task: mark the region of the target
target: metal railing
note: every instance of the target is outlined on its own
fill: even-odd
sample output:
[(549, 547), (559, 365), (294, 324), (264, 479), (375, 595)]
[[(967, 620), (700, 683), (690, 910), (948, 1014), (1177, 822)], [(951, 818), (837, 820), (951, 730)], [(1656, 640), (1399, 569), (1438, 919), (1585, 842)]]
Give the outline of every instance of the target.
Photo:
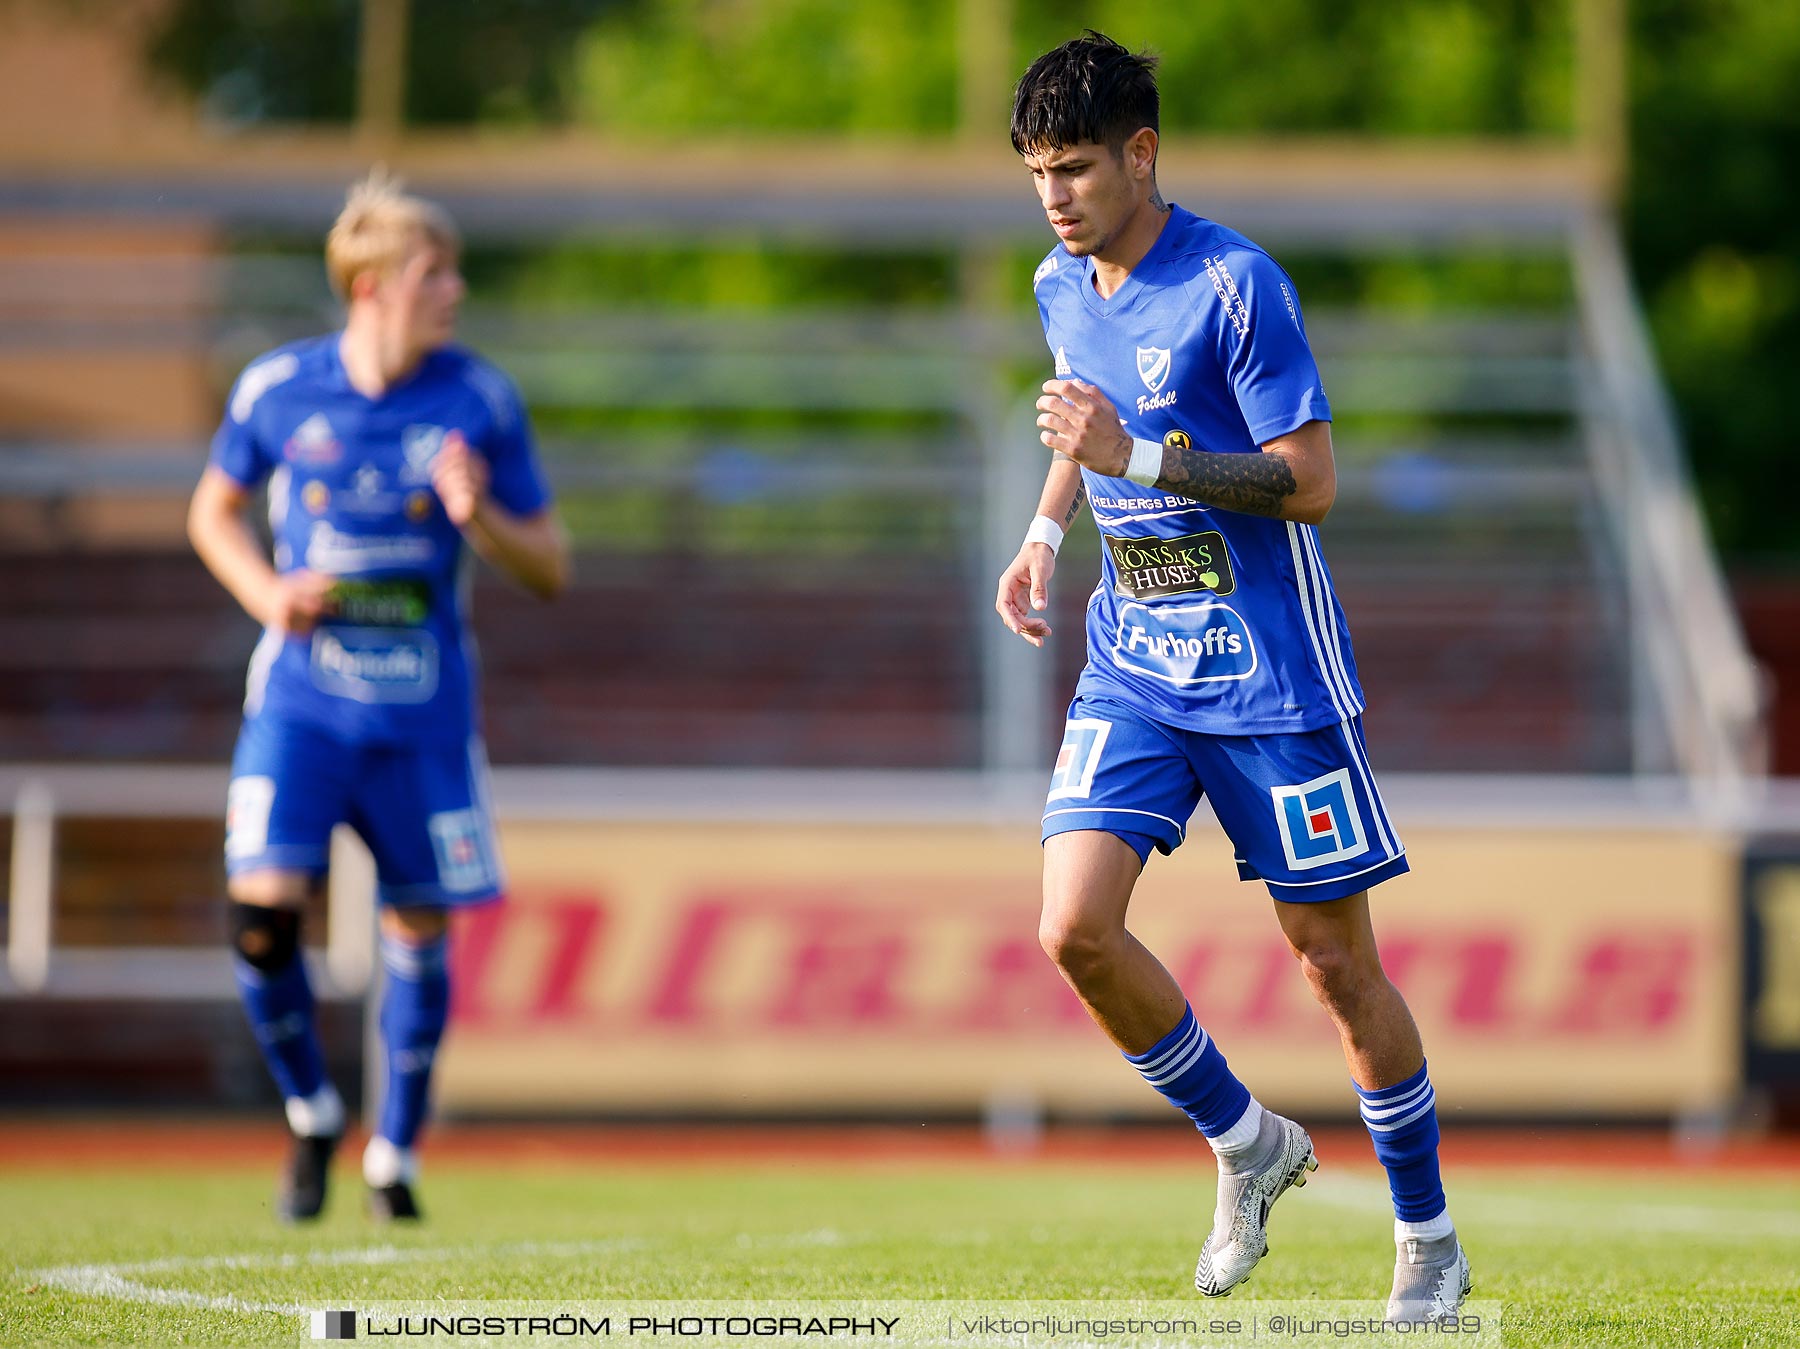
[(1587, 220), (1572, 242), (1584, 328), (1594, 376), (1582, 402), (1583, 423), (1612, 534), (1626, 562), (1633, 636), (1635, 766), (1641, 771), (1677, 771), (1706, 792), (1735, 799), (1768, 770), (1760, 681), (1701, 517), (1672, 408), (1657, 369), (1645, 321), (1631, 282), (1621, 240), (1612, 221), (1597, 217)]

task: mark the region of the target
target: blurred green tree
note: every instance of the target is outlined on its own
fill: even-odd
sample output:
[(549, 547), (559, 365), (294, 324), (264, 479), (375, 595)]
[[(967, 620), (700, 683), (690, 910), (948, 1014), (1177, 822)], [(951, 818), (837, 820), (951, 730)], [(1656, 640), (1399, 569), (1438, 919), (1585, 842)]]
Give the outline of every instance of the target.
[[(175, 0), (152, 36), (148, 53), (152, 69), (201, 97), (213, 118), (225, 123), (349, 121), (355, 114), (356, 67), (362, 0)], [(406, 118), (420, 124), (555, 122), (568, 117), (574, 96), (574, 41), (580, 33), (623, 0), (415, 0), (410, 17), (406, 89)]]
[(1800, 95), (1800, 7), (1757, 0), (1636, 0), (1632, 13), (1632, 158), (1627, 210), (1633, 263), (1652, 323), (1664, 372), (1685, 424), (1690, 455), (1719, 544), (1737, 558), (1800, 560), (1800, 512), (1783, 508), (1771, 489), (1791, 471), (1796, 437), (1788, 425), (1787, 396), (1800, 361)]
[(956, 118), (955, 0), (761, 0), (660, 0), (617, 10), (588, 29), (579, 47), (580, 119), (591, 125), (649, 135), (734, 134), (743, 132), (933, 134), (951, 131)]

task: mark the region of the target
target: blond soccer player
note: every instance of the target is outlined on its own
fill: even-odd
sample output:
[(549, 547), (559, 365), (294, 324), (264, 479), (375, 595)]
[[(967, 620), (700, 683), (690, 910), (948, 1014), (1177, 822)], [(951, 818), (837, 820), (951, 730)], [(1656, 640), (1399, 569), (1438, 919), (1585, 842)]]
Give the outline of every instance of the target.
[[(450, 1004), (445, 956), (449, 913), (502, 898), (505, 884), (492, 828), (468, 607), (470, 554), (479, 555), (538, 597), (554, 597), (568, 579), (568, 553), (517, 390), (497, 368), (452, 341), (464, 286), (458, 232), (444, 211), (377, 174), (354, 187), (326, 242), (326, 268), (346, 311), (343, 329), (275, 349), (251, 362), (236, 381), (191, 506), (188, 532), (200, 559), (264, 630), (249, 664), (243, 723), (231, 766), (225, 846), (234, 970), (249, 1020), (284, 1102), (293, 1145), (277, 1198), (279, 1216), (291, 1221), (316, 1218), (325, 1201), (329, 1162), (346, 1125), (343, 1104), (327, 1074), (301, 944), (302, 900), (324, 880), (332, 828), (348, 823), (370, 847), (377, 867), (385, 990), (379, 1016), (388, 1070), (380, 1120), (362, 1159), (371, 1210), (379, 1219), (416, 1219), (416, 1146), (427, 1112), (432, 1064)], [(272, 558), (247, 520), (254, 496), (266, 486)]]

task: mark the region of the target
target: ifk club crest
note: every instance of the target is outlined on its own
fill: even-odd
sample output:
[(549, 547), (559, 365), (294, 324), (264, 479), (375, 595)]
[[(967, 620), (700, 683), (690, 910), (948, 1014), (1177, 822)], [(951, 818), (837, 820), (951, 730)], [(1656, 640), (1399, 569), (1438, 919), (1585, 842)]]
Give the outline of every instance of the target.
[(1171, 369), (1171, 355), (1169, 349), (1149, 347), (1137, 347), (1136, 352), (1137, 372), (1152, 395), (1159, 392), (1166, 381)]
[(403, 464), (399, 478), (403, 483), (416, 484), (430, 482), (432, 463), (442, 446), (447, 432), (445, 427), (425, 424), (408, 425), (402, 432)]

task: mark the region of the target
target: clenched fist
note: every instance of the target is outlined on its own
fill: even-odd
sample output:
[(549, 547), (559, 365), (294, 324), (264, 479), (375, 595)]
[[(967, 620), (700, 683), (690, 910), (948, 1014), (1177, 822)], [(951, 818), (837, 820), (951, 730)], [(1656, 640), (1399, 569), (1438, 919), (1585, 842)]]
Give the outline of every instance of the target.
[(1116, 409), (1096, 386), (1073, 380), (1053, 379), (1043, 385), (1044, 395), (1037, 400), (1039, 437), (1046, 446), (1099, 474), (1116, 478), (1125, 475), (1132, 453), (1132, 439), (1122, 426)]
[(450, 521), (460, 529), (466, 527), (475, 517), (487, 493), (489, 482), (489, 470), (485, 459), (471, 448), (460, 431), (452, 430), (445, 435), (442, 445), (431, 463), (432, 486), (440, 498)]

